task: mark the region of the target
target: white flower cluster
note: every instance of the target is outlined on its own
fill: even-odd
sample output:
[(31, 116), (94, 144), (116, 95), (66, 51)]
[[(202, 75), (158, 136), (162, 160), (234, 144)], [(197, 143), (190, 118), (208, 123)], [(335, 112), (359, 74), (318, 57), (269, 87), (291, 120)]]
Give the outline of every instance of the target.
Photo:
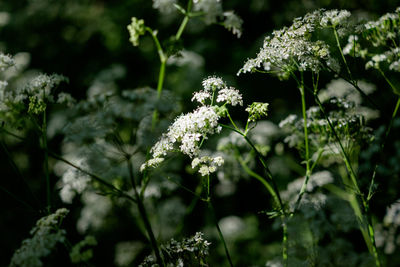
[(212, 76), (214, 77), (209, 77), (206, 79), (202, 81), (202, 85), (205, 91), (214, 91), (218, 89), (222, 89), (222, 88), (226, 87), (226, 85), (224, 81), (221, 78), (217, 77), (216, 77)]
[(238, 90), (232, 87), (228, 88), (225, 88), (219, 91), (218, 94), (216, 101), (217, 102), (224, 102), (233, 106), (239, 105), (242, 106), (243, 104), (242, 96)]
[(367, 55), (368, 51), (367, 49), (363, 49), (358, 41), (359, 41), (359, 37), (356, 35), (350, 35), (348, 38), (348, 42), (343, 49), (343, 54), (346, 55), (350, 55), (354, 57), (358, 57), (365, 58)]
[(59, 225), (63, 218), (68, 214), (68, 209), (62, 208), (53, 213), (38, 220), (35, 227), (30, 232), (33, 238), (26, 239), (22, 242), (22, 246), (15, 252), (11, 260), (10, 267), (18, 266), (21, 267), (38, 267), (43, 266), (42, 258), (50, 254), (57, 244), (65, 241), (66, 231), (59, 229)]
[(77, 230), (81, 233), (85, 233), (89, 229), (97, 230), (102, 227), (105, 222), (106, 218), (109, 214), (112, 208), (112, 203), (110, 199), (106, 196), (102, 196), (94, 192), (90, 191), (85, 191), (81, 198), (81, 200), (85, 207), (82, 208), (80, 216), (77, 222)]
[(347, 23), (347, 19), (351, 16), (351, 13), (349, 11), (345, 10), (330, 10), (324, 12), (322, 17), (320, 23), (322, 27), (330, 27), (330, 26), (334, 27)]
[(391, 205), (387, 207), (385, 216), (383, 220), (383, 224), (378, 224), (376, 228), (376, 242), (378, 247), (383, 247), (383, 251), (387, 254), (393, 254), (400, 245), (400, 235), (397, 234), (400, 226), (400, 198)]
[[(342, 53), (355, 57), (367, 58), (369, 59), (365, 66), (367, 70), (368, 68), (382, 69), (384, 64), (388, 66), (389, 70), (393, 71), (400, 72), (400, 49), (396, 43), (400, 36), (399, 26), (400, 28), (400, 8), (397, 8), (395, 13), (388, 13), (382, 16), (377, 21), (370, 21), (364, 24), (364, 28), (361, 36), (354, 35), (350, 36), (347, 44)], [(368, 50), (367, 48), (363, 48), (359, 42), (360, 36), (374, 47), (378, 48), (380, 49)]]
[(177, 3), (177, 0), (153, 0), (153, 8), (156, 9), (157, 9), (162, 13), (168, 14), (172, 12), (177, 9), (173, 5)]
[[(310, 194), (312, 192), (317, 188), (319, 188), (327, 184), (333, 183), (334, 179), (333, 175), (328, 171), (320, 171), (312, 174), (307, 185), (306, 193)], [(281, 193), (282, 198), (288, 201), (292, 204), (294, 204), (302, 187), (305, 177), (301, 177), (293, 181), (287, 185), (287, 189)], [(313, 200), (314, 196), (309, 196), (303, 199), (303, 201), (310, 202), (313, 204), (319, 204), (315, 206), (320, 206), (326, 200), (318, 194), (313, 194), (317, 197)], [(322, 202), (317, 203), (320, 199)]]
[(367, 35), (367, 39), (371, 41), (372, 45), (376, 47), (381, 46), (385, 46), (388, 41), (395, 39), (398, 32), (398, 28), (400, 25), (400, 18), (399, 16), (400, 12), (398, 8), (395, 13), (388, 13), (382, 16), (376, 21), (370, 21), (365, 24), (365, 32)]
[(397, 227), (400, 227), (400, 199), (387, 208), (386, 214), (383, 221), (385, 225), (393, 225)]
[(4, 71), (8, 68), (14, 65), (15, 64), (14, 60), (11, 56), (7, 55), (3, 54), (5, 53), (0, 52), (0, 71)]
[[(90, 181), (90, 177), (76, 169), (74, 167), (68, 166), (62, 175), (62, 179), (60, 184), (61, 188), (60, 192), (59, 192), (61, 200), (65, 203), (72, 203), (73, 199), (76, 194), (81, 194), (87, 188)], [(80, 167), (86, 167), (85, 160), (80, 158), (75, 164)]]
[(25, 112), (26, 110), (30, 113), (35, 114), (41, 113), (45, 110), (48, 103), (53, 103), (57, 102), (69, 105), (73, 104), (75, 100), (67, 93), (59, 93), (56, 100), (54, 96), (54, 88), (58, 86), (62, 82), (68, 82), (67, 78), (61, 75), (53, 74), (52, 75), (40, 74), (27, 83), (24, 87), (20, 87), (13, 90), (7, 90), (7, 82), (0, 82), (0, 111), (6, 112)]
[(173, 145), (178, 142), (180, 143), (179, 149), (182, 153), (192, 157), (198, 154), (199, 150), (199, 143), (202, 138), (206, 138), (210, 134), (219, 133), (221, 129), (218, 125), (218, 119), (220, 118), (217, 114), (214, 107), (210, 106), (201, 106), (193, 112), (179, 116), (169, 128), (168, 132), (164, 134), (160, 141), (155, 144), (151, 151), (155, 158), (164, 156), (173, 149)]
[(194, 0), (193, 3), (193, 7), (194, 11), (198, 11), (204, 13), (204, 20), (206, 24), (209, 24), (216, 23), (219, 16), (223, 13), (222, 4), (220, 0)]
[(140, 19), (140, 20), (135, 17), (132, 17), (131, 20), (131, 24), (128, 25), (127, 28), (129, 32), (130, 36), (130, 41), (133, 45), (134, 46), (138, 46), (139, 44), (139, 40), (140, 36), (145, 34), (145, 29), (144, 20)]
[(221, 24), (239, 38), (241, 37), (242, 33), (242, 28), (243, 20), (237, 15), (232, 11), (224, 11), (222, 7), (222, 0), (193, 0), (193, 11), (197, 11), (202, 13), (204, 17), (203, 17), (206, 24), (220, 23)]
[[(203, 90), (195, 93), (191, 101), (197, 101), (202, 105), (194, 111), (177, 117), (175, 121), (168, 129), (167, 133), (164, 133), (158, 142), (152, 147), (151, 151), (153, 158), (144, 163), (140, 168), (143, 172), (146, 168), (155, 167), (163, 161), (168, 152), (173, 151), (178, 146), (179, 151), (193, 158), (198, 156), (200, 151), (200, 143), (210, 135), (221, 132), (221, 127), (217, 124), (221, 116), (217, 113), (218, 105), (206, 105), (206, 100), (210, 100), (211, 104), (213, 103), (212, 99), (216, 94), (216, 102), (224, 102), (224, 105), (229, 104), (233, 106), (243, 104), (242, 97), (238, 90), (232, 87), (227, 87), (225, 83), (221, 78), (213, 77), (209, 77), (202, 82)], [(201, 161), (200, 174), (210, 173), (215, 171), (214, 167), (222, 165), (223, 161), (219, 159)], [(207, 170), (205, 165), (206, 161), (210, 164)], [(197, 166), (200, 162), (194, 165)]]
[(266, 117), (268, 114), (268, 108), (269, 104), (267, 103), (258, 102), (254, 102), (249, 106), (247, 107), (245, 111), (247, 111), (249, 114), (248, 121), (253, 122), (257, 121), (258, 120), (263, 117)]
[(202, 176), (206, 176), (216, 171), (217, 170), (217, 166), (222, 166), (225, 160), (221, 157), (217, 157), (213, 158), (208, 156), (203, 156), (205, 157), (198, 158), (194, 158), (192, 162), (192, 167), (193, 169), (197, 167), (199, 167), (199, 172)]
[(249, 72), (259, 69), (266, 71), (274, 70), (281, 79), (287, 79), (291, 72), (298, 70), (303, 71), (310, 70), (316, 72), (320, 71), (323, 63), (333, 64), (330, 55), (329, 47), (324, 41), (318, 40), (315, 41), (312, 34), (317, 29), (326, 27), (330, 25), (335, 25), (344, 24), (346, 19), (351, 14), (347, 11), (330, 10), (330, 11), (318, 10), (308, 14), (302, 18), (296, 18), (291, 26), (273, 32), (271, 37), (266, 37), (263, 46), (258, 54), (256, 58), (248, 60), (239, 71), (238, 74)]
[[(194, 266), (193, 261), (187, 259), (196, 259), (196, 261), (200, 263), (204, 263), (206, 257), (209, 253), (209, 247), (211, 243), (204, 239), (203, 234), (204, 233), (198, 232), (195, 235), (189, 238), (185, 238), (181, 241), (177, 241), (172, 238), (169, 243), (163, 245), (163, 251), (166, 256), (164, 260), (167, 266)], [(145, 258), (145, 260), (138, 267), (158, 266), (155, 259), (151, 254)], [(200, 264), (195, 264), (196, 266), (199, 265)]]
[(243, 20), (232, 11), (227, 11), (223, 13), (224, 18), (224, 22), (223, 23), (224, 27), (230, 31), (239, 38), (241, 37), (242, 33), (242, 28)]

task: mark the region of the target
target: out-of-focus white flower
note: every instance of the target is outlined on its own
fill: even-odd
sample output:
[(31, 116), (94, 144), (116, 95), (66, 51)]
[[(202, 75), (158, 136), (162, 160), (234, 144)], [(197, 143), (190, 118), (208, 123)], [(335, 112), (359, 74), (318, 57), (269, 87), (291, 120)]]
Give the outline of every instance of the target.
[(82, 196), (82, 201), (84, 205), (83, 209), (81, 211), (80, 217), (77, 222), (77, 229), (80, 233), (84, 233), (90, 228), (94, 229), (98, 229), (102, 226), (104, 222), (106, 217), (112, 208), (112, 204), (109, 198), (102, 196), (90, 191), (86, 191)]
[(227, 11), (223, 13), (224, 18), (224, 22), (223, 23), (225, 28), (226, 28), (239, 38), (241, 37), (242, 33), (242, 28), (243, 20), (232, 11)]
[(68, 213), (67, 209), (63, 208), (56, 211), (56, 212), (47, 216), (43, 217), (36, 222), (36, 226), (30, 231), (32, 237), (23, 241), (21, 247), (16, 250), (11, 260), (10, 267), (40, 267), (44, 265), (41, 259), (49, 255), (58, 243), (63, 243), (65, 240), (66, 231), (59, 228), (60, 223)]
[[(87, 187), (90, 181), (90, 177), (87, 175), (81, 172), (74, 167), (68, 166), (62, 176), (60, 195), (61, 200), (65, 203), (71, 203), (76, 194), (81, 194)], [(86, 165), (84, 159), (79, 159), (75, 164), (80, 167), (85, 167)]]
[(16, 63), (15, 62), (13, 58), (11, 56), (3, 54), (4, 53), (0, 52), (0, 71), (3, 71), (12, 66)]
[(177, 9), (173, 5), (177, 3), (177, 0), (153, 0), (153, 8), (156, 9), (157, 9), (162, 13), (168, 14), (172, 12)]
[(210, 24), (218, 22), (217, 21), (218, 17), (220, 17), (223, 13), (222, 5), (220, 0), (197, 0), (193, 1), (193, 10), (195, 11), (199, 11), (204, 13), (204, 20), (206, 24)]

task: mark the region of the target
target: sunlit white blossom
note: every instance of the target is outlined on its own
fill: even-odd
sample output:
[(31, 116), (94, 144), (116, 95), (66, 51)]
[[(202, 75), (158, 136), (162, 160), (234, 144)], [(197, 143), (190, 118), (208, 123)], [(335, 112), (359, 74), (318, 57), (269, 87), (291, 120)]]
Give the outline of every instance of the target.
[(347, 19), (349, 18), (351, 14), (349, 11), (345, 10), (329, 10), (324, 12), (320, 22), (323, 27), (331, 26), (335, 27), (341, 24), (343, 24), (347, 23)]
[(221, 78), (213, 76), (211, 76), (204, 80), (203, 79), (202, 85), (205, 91), (214, 91), (217, 89), (222, 89), (226, 87), (226, 85), (224, 81)]
[(228, 88), (225, 88), (219, 91), (218, 94), (216, 101), (219, 102), (225, 102), (232, 105), (233, 106), (239, 105), (242, 106), (243, 104), (242, 96), (238, 90), (232, 87)]

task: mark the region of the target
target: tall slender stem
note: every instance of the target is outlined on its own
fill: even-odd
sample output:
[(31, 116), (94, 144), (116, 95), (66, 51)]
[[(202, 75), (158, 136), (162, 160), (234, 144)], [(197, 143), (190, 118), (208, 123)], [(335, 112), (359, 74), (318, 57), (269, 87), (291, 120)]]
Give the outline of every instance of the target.
[[(398, 112), (400, 105), (400, 96), (399, 96), (394, 110), (389, 124), (385, 133), (385, 136), (383, 141), (381, 145), (381, 151), (383, 151), (385, 147), (386, 142), (390, 132), (395, 118)], [(367, 197), (367, 201), (369, 201), (372, 197), (373, 193), (373, 189), (377, 172), (378, 164), (376, 164), (374, 168), (374, 169), (371, 181), (369, 188), (368, 196)]]
[[(283, 240), (282, 238), (283, 243), (282, 256), (285, 267), (289, 266), (288, 265), (288, 238), (286, 219), (287, 215), (284, 209), (284, 205), (280, 195), (279, 190), (270, 170), (263, 157), (252, 142), (247, 136), (247, 132), (243, 133), (236, 125), (233, 121), (228, 110), (228, 117), (234, 128), (226, 125), (220, 124), (222, 127), (227, 128), (241, 135), (250, 146), (256, 154), (257, 158), (261, 163), (266, 174), (267, 180), (268, 178), (272, 185), (272, 190), (269, 192), (273, 191), (272, 195), (277, 203), (279, 207), (281, 214), (282, 223), (283, 231)], [(265, 183), (261, 180), (260, 180), (269, 191), (270, 187), (268, 183)], [(256, 174), (255, 178), (258, 179)]]
[(310, 176), (311, 176), (310, 162), (309, 147), (308, 133), (307, 120), (306, 108), (305, 93), (303, 75), (303, 73), (301, 73), (301, 81), (299, 85), (299, 89), (301, 94), (302, 110), (303, 119), (304, 137), (305, 151), (306, 173), (304, 181), (294, 207), (294, 211), (298, 210), (299, 207), (303, 196), (306, 191)]
[(333, 27), (333, 30), (336, 41), (337, 46), (340, 53), (342, 59), (346, 67), (346, 69), (348, 73), (350, 80), (354, 82), (354, 80), (352, 76), (352, 74), (350, 70), (344, 55), (343, 52), (340, 42), (339, 37), (337, 31), (335, 27)]
[(179, 40), (190, 18), (189, 15), (191, 11), (192, 7), (192, 0), (189, 0), (188, 3), (187, 8), (184, 19), (183, 20), (175, 36), (175, 39), (178, 40)]
[(314, 91), (314, 96), (317, 103), (318, 104), (323, 115), (327, 121), (330, 128), (339, 144), (344, 162), (345, 162), (346, 168), (351, 178), (356, 195), (360, 196), (362, 207), (363, 205), (365, 218), (363, 221), (364, 225), (368, 228), (368, 236), (370, 240), (371, 244), (372, 254), (374, 257), (376, 266), (380, 267), (381, 263), (379, 257), (376, 246), (374, 231), (371, 218), (369, 209), (369, 205), (366, 200), (364, 196), (360, 190), (358, 185), (356, 176), (354, 171), (351, 165), (349, 157), (346, 152), (338, 135), (324, 109), (318, 95)]
[(206, 201), (211, 212), (212, 217), (219, 235), (219, 237), (224, 247), (226, 256), (231, 267), (233, 267), (234, 266), (232, 262), (231, 258), (225, 239), (221, 230), (219, 226), (215, 211), (213, 206), (211, 202), (210, 189), (210, 178), (208, 174), (204, 183), (206, 188)]
[(46, 184), (46, 208), (48, 213), (50, 214), (51, 212), (51, 193), (50, 178), (49, 174), (48, 155), (47, 132), (47, 126), (46, 109), (43, 113), (43, 119), (41, 133), (42, 131), (42, 138), (44, 153), (44, 168)]
[(153, 232), (150, 221), (147, 214), (143, 201), (138, 191), (137, 190), (136, 182), (135, 181), (133, 171), (133, 167), (130, 158), (127, 158), (127, 163), (129, 172), (129, 176), (131, 181), (134, 192), (137, 202), (138, 209), (145, 226), (147, 232), (149, 236), (151, 245), (152, 245), (157, 261), (160, 266), (165, 266), (164, 262), (161, 256), (159, 247)]

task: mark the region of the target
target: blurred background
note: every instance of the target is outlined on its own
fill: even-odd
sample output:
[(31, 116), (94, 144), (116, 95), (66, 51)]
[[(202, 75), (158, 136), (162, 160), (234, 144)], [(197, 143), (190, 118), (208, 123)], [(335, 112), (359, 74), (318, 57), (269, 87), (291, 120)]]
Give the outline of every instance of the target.
[[(109, 1), (87, 0), (1, 0), (0, 5), (0, 51), (14, 55), (19, 64), (22, 82), (39, 72), (61, 74), (69, 78), (69, 82), (61, 88), (79, 101), (87, 97), (89, 89), (100, 84), (106, 89), (123, 90), (149, 86), (156, 89), (159, 61), (153, 42), (148, 36), (142, 38), (139, 48), (131, 45), (126, 27), (132, 17), (142, 18), (148, 26), (159, 31), (160, 40), (165, 41), (176, 32), (182, 19), (181, 13), (162, 14), (153, 8), (150, 0), (121, 0)], [(254, 57), (262, 45), (264, 37), (273, 31), (291, 23), (292, 19), (319, 8), (332, 9), (347, 9), (356, 15), (366, 19), (375, 19), (387, 12), (393, 12), (398, 4), (397, 0), (287, 0), (283, 1), (257, 0), (232, 0), (223, 2), (224, 10), (232, 10), (243, 19), (243, 34), (239, 39), (219, 25), (207, 25), (197, 19), (191, 20), (183, 35), (181, 44), (185, 50), (193, 52), (188, 61), (168, 65), (165, 87), (179, 98), (179, 112), (188, 112), (194, 108), (190, 100), (194, 91), (201, 89), (201, 81), (209, 75), (221, 76), (230, 84), (241, 91), (246, 105), (254, 101), (270, 102), (269, 120), (276, 125), (291, 113), (299, 114), (301, 106), (300, 97), (293, 81), (281, 82), (276, 78), (261, 74), (248, 74), (236, 76), (246, 59)], [(36, 220), (44, 215), (45, 199), (45, 186), (42, 169), (44, 157), (33, 131), (26, 131), (27, 142), (10, 142), (4, 135), (0, 152), (0, 185), (15, 197), (1, 190), (0, 197), (0, 266), (7, 266), (14, 251), (28, 235)], [(228, 182), (215, 181), (215, 203), (217, 216), (225, 231), (237, 266), (265, 266), (266, 261), (280, 256), (280, 231), (279, 224), (262, 213), (269, 208), (269, 196), (253, 179), (234, 179)], [(99, 244), (94, 249), (93, 266), (137, 266), (150, 251), (149, 247), (134, 221), (135, 211), (127, 212), (126, 203), (120, 204), (113, 202), (109, 212), (101, 217), (101, 227), (86, 227), (83, 232), (76, 226), (84, 208), (91, 201), (75, 199), (73, 203), (66, 206), (72, 211), (63, 224), (72, 243), (79, 241), (87, 234), (94, 234)], [(154, 219), (156, 231), (166, 242), (171, 236), (179, 240), (182, 236), (190, 236), (199, 231), (204, 231), (212, 243), (210, 250), (210, 266), (225, 266), (223, 249), (211, 227), (205, 204), (197, 203), (191, 215), (185, 217), (181, 231), (175, 236), (175, 229), (169, 229), (183, 221), (185, 211), (192, 203), (192, 196), (183, 190), (177, 190), (171, 195), (154, 200), (152, 212), (161, 214), (163, 220)], [(372, 121), (372, 127), (377, 128), (388, 121), (395, 99), (389, 88), (372, 71), (364, 79), (375, 84), (378, 89), (373, 98), (383, 107), (380, 119)], [(355, 227), (342, 234), (343, 240), (356, 240), (349, 245), (336, 243), (338, 254), (345, 255), (349, 251), (353, 251), (354, 266), (361, 266), (362, 259), (356, 257), (367, 250)], [(372, 209), (377, 218), (385, 216), (385, 207), (397, 199), (399, 182), (383, 181), (382, 188), (383, 195), (378, 195)], [(279, 176), (279, 187), (284, 188), (296, 172), (296, 167), (277, 156), (270, 161), (272, 170)], [(59, 151), (64, 135), (56, 131), (51, 134), (50, 147), (53, 151)], [(68, 254), (61, 249), (57, 254), (57, 266), (70, 266)], [(179, 173), (186, 180), (185, 185), (195, 190), (197, 183), (188, 170)], [(268, 143), (272, 150), (281, 149), (283, 137), (278, 134)], [(344, 227), (348, 224), (355, 224), (354, 219), (345, 217), (345, 208), (336, 222)], [(55, 189), (60, 177), (52, 173), (52, 185)], [(64, 206), (55, 192), (54, 197), (58, 207)], [(389, 261), (394, 262), (400, 258), (393, 253)], [(321, 77), (321, 83), (326, 84), (331, 77)], [(289, 149), (287, 153), (295, 158), (299, 155)], [(246, 120), (239, 111), (235, 114), (238, 119)], [(34, 209), (29, 209), (18, 200), (28, 203)], [(364, 65), (352, 65), (364, 72)], [(398, 156), (398, 151), (394, 148), (389, 152)], [(321, 241), (329, 243), (330, 236)], [(179, 1), (184, 7), (186, 1)], [(94, 198), (91, 205), (97, 205)]]

